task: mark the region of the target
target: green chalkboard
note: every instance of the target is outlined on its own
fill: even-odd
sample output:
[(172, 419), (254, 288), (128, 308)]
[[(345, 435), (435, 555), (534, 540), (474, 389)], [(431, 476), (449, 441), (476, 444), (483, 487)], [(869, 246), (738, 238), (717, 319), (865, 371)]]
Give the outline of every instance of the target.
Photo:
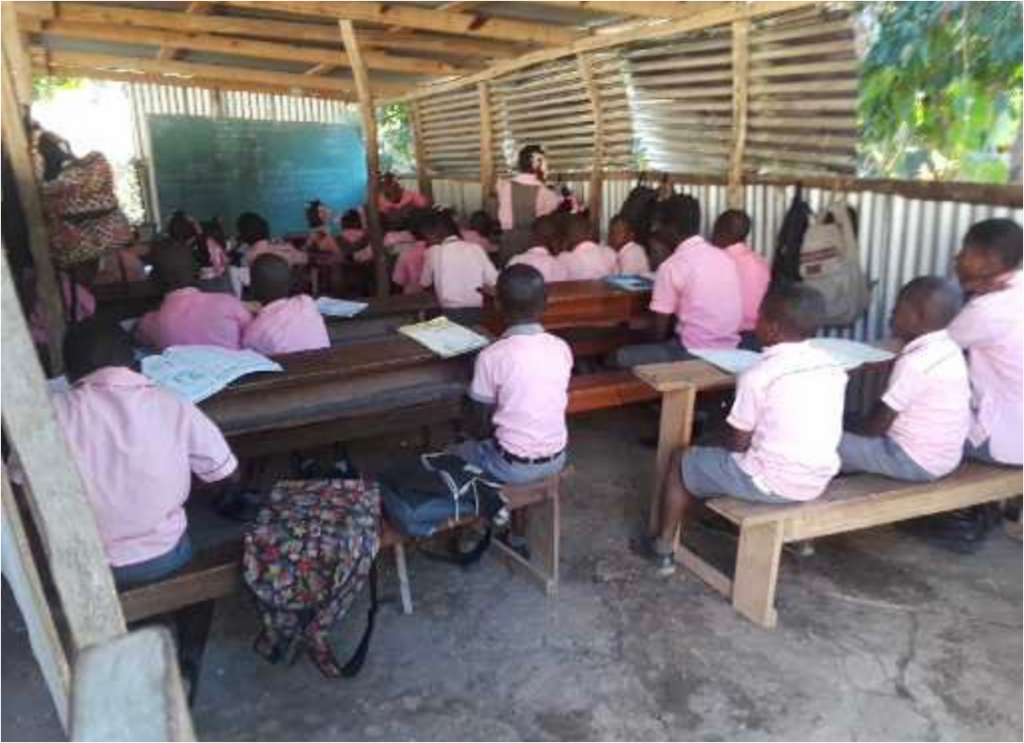
[(273, 236), (307, 229), (303, 209), (308, 201), (319, 198), (337, 214), (364, 203), (367, 185), (365, 150), (358, 125), (259, 121), (238, 119), (218, 120), (194, 117), (151, 115), (148, 120), (155, 181), (161, 216), (166, 220), (175, 209), (182, 209), (201, 221), (218, 215), (231, 233), (237, 216), (244, 211), (256, 211), (269, 221)]

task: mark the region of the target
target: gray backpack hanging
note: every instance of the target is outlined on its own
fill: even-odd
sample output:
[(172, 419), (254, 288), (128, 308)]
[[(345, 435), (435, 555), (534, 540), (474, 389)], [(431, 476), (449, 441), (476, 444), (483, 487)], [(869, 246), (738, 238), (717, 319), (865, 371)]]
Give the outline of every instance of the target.
[(853, 323), (866, 311), (869, 300), (869, 286), (860, 264), (857, 240), (845, 200), (840, 198), (833, 200), (826, 210), (815, 217), (807, 229), (800, 252), (799, 273), (804, 284), (817, 290), (824, 297), (826, 312), (821, 324), (827, 326), (845, 326)]

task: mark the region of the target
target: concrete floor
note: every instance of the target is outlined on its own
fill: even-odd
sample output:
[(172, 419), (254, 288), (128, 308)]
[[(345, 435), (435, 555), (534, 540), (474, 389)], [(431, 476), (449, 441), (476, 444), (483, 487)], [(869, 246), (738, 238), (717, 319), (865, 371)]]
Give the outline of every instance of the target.
[[(573, 421), (572, 438), (577, 472), (565, 499), (562, 592), (552, 601), (490, 557), (468, 572), (412, 554), (411, 566), (416, 613), (408, 618), (399, 612), (393, 575), (388, 576), (386, 600), (367, 664), (358, 680), (325, 681), (304, 658), (290, 669), (268, 666), (251, 651), (257, 620), (245, 596), (220, 604), (193, 717), (203, 739), (420, 740), (537, 739), (1018, 740), (1022, 739), (1022, 567), (1020, 543), (994, 532), (977, 555), (956, 556), (889, 528), (818, 541), (813, 557), (784, 556), (778, 601), (779, 629), (768, 633), (739, 618), (723, 600), (690, 575), (659, 579), (626, 546), (640, 518), (654, 452), (637, 441), (655, 429), (649, 410), (600, 413)], [(60, 735), (11, 597), (5, 590), (2, 736), (6, 739), (45, 739)], [(356, 608), (339, 636), (343, 648), (362, 627), (363, 612)], [(697, 534), (709, 549), (726, 553), (735, 546), (726, 535)]]

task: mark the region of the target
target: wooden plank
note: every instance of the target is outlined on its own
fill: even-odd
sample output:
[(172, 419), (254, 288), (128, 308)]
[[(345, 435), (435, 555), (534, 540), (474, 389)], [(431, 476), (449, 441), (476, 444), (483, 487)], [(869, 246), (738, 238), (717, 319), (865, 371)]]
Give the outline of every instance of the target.
[(491, 99), (489, 87), (487, 82), (479, 82), (478, 86), (479, 110), (479, 160), (481, 195), (482, 207), (489, 212), (493, 211), (493, 206), (496, 202), (496, 175), (494, 163), (494, 136), (491, 109)]
[(301, 15), (378, 24), (482, 38), (550, 45), (571, 43), (578, 35), (574, 30), (555, 25), (512, 20), (501, 18), (483, 18), (473, 13), (448, 12), (414, 6), (410, 4), (393, 4), (373, 2), (284, 2), (276, 0), (244, 1), (234, 0), (227, 5), (263, 10), (274, 10)]
[(375, 104), (362, 54), (352, 20), (340, 20), (339, 25), (344, 47), (351, 65), (364, 131), (368, 173), (368, 194), (366, 210), (370, 241), (374, 251), (377, 296), (387, 296), (390, 291), (390, 281), (380, 219), (378, 199), (380, 169)]
[(660, 510), (662, 494), (669, 472), (672, 456), (676, 450), (689, 444), (692, 436), (695, 403), (697, 391), (695, 387), (690, 386), (667, 392), (663, 392), (659, 428), (659, 434), (652, 491), (649, 506), (649, 521), (650, 533), (655, 534), (660, 526)]
[(741, 528), (733, 586), (732, 603), (736, 610), (757, 624), (767, 629), (773, 628), (777, 621), (777, 613), (774, 607), (774, 602), (782, 544), (781, 526), (777, 522), (754, 525), (745, 525)]
[(596, 232), (602, 223), (601, 213), (602, 209), (602, 171), (605, 153), (605, 130), (604, 115), (600, 91), (595, 79), (592, 60), (589, 55), (581, 53), (577, 55), (580, 76), (589, 99), (593, 124), (593, 164), (589, 182), (588, 207), (591, 225)]
[[(199, 15), (206, 15), (212, 12), (215, 3), (209, 2), (204, 2), (194, 1), (189, 3), (185, 13)], [(179, 50), (178, 48), (161, 44), (159, 52), (157, 56), (158, 59), (175, 59)]]
[(11, 71), (11, 76), (15, 85), (15, 96), (17, 100), (29, 103), (33, 100), (32, 77), (32, 66), (24, 31), (19, 28), (17, 20), (17, 12), (12, 2), (4, 2), (0, 8), (2, 12), (2, 26), (1, 26), (3, 45), (3, 53), (7, 58)]
[(659, 399), (659, 394), (641, 381), (632, 376), (628, 370), (572, 377), (570, 384), (567, 414), (572, 415), (599, 410), (620, 407), (641, 402), (652, 402)]
[(413, 131), (414, 154), (416, 159), (416, 165), (417, 187), (420, 193), (432, 200), (433, 196), (432, 182), (427, 166), (427, 159), (424, 147), (425, 139), (422, 118), (421, 106), (419, 101), (414, 101), (410, 107), (410, 119)]
[(165, 627), (148, 627), (87, 648), (78, 657), (75, 668), (74, 693), (72, 703), (71, 740), (138, 740), (191, 741), (196, 739), (179, 669), (175, 644)]
[(732, 134), (732, 148), (730, 154), (729, 180), (727, 196), (728, 205), (734, 209), (742, 209), (745, 203), (743, 178), (748, 116), (748, 88), (750, 64), (749, 50), (750, 22), (747, 18), (732, 22), (733, 49), (732, 60), (733, 84), (732, 99), (733, 111)]
[(701, 579), (711, 588), (730, 600), (733, 593), (733, 584), (732, 579), (711, 565), (684, 545), (679, 545), (676, 549), (674, 557), (676, 563), (681, 565)]

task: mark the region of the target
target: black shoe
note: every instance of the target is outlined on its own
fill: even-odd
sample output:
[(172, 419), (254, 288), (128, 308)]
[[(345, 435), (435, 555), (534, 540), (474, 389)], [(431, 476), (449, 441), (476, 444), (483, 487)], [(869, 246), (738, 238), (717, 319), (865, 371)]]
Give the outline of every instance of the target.
[(673, 553), (663, 553), (656, 548), (655, 539), (651, 537), (643, 537), (631, 541), (631, 551), (645, 559), (654, 566), (658, 575), (663, 576), (669, 576), (675, 573), (676, 567)]

